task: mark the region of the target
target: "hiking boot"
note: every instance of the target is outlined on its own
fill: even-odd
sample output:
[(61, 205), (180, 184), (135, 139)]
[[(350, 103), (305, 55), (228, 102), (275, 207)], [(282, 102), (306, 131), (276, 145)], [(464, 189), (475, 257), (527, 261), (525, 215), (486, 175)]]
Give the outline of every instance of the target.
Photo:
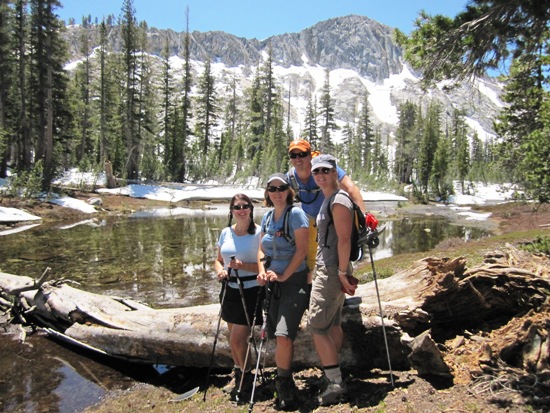
[(326, 389), (330, 382), (327, 377), (323, 374), (320, 378), (316, 379), (313, 383), (312, 386), (318, 390), (318, 393), (321, 393)]
[(233, 368), (233, 376), (230, 382), (225, 386), (222, 389), (224, 393), (229, 394), (233, 396), (237, 393), (238, 387), (240, 383), (242, 373), (240, 368)]
[(232, 400), (236, 401), (238, 404), (244, 402), (249, 396), (253, 386), (254, 382), (254, 374), (250, 372), (245, 372), (242, 376), (242, 385), (240, 381), (236, 385), (235, 392), (231, 395), (233, 396)]
[(339, 384), (330, 382), (327, 387), (318, 397), (318, 401), (320, 405), (324, 406), (336, 404), (340, 402), (344, 398), (346, 390), (344, 383)]
[(243, 377), (241, 389), (241, 393), (247, 393), (251, 391), (253, 386), (254, 380), (254, 373), (253, 375), (251, 371), (244, 373), (244, 377)]
[(275, 382), (277, 398), (276, 402), (279, 409), (289, 409), (293, 407), (296, 401), (296, 387), (294, 381), (292, 377), (281, 377), (277, 376)]

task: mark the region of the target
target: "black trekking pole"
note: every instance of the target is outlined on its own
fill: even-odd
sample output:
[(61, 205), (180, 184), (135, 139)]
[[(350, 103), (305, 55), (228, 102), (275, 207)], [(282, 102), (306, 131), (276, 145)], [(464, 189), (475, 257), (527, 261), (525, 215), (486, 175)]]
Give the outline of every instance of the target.
[(210, 375), (213, 363), (214, 358), (215, 350), (217, 343), (220, 330), (221, 321), (223, 304), (224, 302), (227, 289), (227, 283), (231, 273), (231, 268), (228, 268), (228, 278), (222, 280), (222, 296), (220, 304), (220, 307), (216, 332), (212, 350), (206, 379), (204, 385), (204, 389), (203, 402), (206, 400), (206, 396), (208, 388)]
[[(249, 327), (250, 331), (249, 341), (243, 367), (244, 368), (243, 373), (246, 369), (248, 362), (249, 353), (250, 349), (250, 345), (253, 344), (257, 357), (258, 355), (258, 350), (255, 342), (253, 333), (254, 329), (254, 325), (256, 318), (256, 311), (254, 314), (254, 319), (251, 324), (250, 319), (247, 309), (246, 302), (244, 294), (244, 289), (242, 281), (239, 277), (238, 270), (234, 269), (236, 276), (236, 280), (238, 285), (240, 296), (248, 327)], [(237, 402), (239, 401), (242, 387), (244, 381), (245, 375), (243, 374), (242, 373), (237, 392), (236, 397)], [(261, 295), (259, 291), (255, 309), (259, 304)], [(235, 260), (235, 256), (230, 256), (231, 260)]]
[[(256, 366), (251, 395), (249, 406), (248, 413), (252, 413), (254, 402), (254, 396), (256, 387), (258, 372), (260, 368), (260, 365), (262, 350), (267, 337), (267, 323), (269, 314), (269, 310), (274, 282), (268, 282), (266, 285), (266, 293), (265, 304), (264, 319), (261, 327), (260, 334), (260, 343), (257, 357)], [(265, 257), (265, 268), (267, 269), (271, 262), (271, 257), (267, 256), (269, 257)]]
[[(256, 343), (254, 339), (254, 329), (256, 321), (258, 309), (261, 303), (262, 293), (262, 289), (259, 288), (256, 302), (252, 324), (248, 340), (248, 344), (244, 362), (245, 371), (248, 364), (249, 359), (251, 350), (251, 345), (253, 345), (256, 352), (256, 357), (258, 357), (258, 350), (256, 346)], [(240, 400), (240, 398), (242, 387), (244, 380), (244, 374), (242, 374), (236, 396), (237, 404)]]
[[(239, 289), (240, 296), (248, 327), (251, 328), (251, 324), (249, 316), (247, 311), (246, 302), (244, 295), (244, 290), (243, 286), (242, 281), (239, 277), (238, 270), (234, 269), (236, 281)], [(235, 256), (230, 256), (231, 260), (235, 260)]]
[(372, 231), (369, 235), (366, 243), (368, 247), (373, 272), (373, 276), (376, 290), (380, 313), (382, 327), (388, 364), (389, 368), (390, 376), (392, 387), (395, 387), (394, 382), (391, 364), (389, 349), (386, 333), (384, 321), (384, 316), (382, 308), (378, 286), (377, 281), (377, 277), (373, 258), (372, 249), (377, 247), (379, 244), (379, 240), (378, 235), (384, 231), (385, 227), (380, 230), (376, 230)]

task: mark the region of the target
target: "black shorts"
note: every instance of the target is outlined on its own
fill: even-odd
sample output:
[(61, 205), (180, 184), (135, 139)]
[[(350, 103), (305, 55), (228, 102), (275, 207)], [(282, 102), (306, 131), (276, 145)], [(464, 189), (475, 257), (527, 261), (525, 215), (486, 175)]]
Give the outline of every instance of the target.
[[(242, 301), (239, 289), (226, 286), (227, 291), (226, 291), (224, 300), (222, 304), (222, 309), (221, 316), (223, 320), (229, 323), (241, 325), (248, 325), (244, 310)], [(258, 286), (249, 288), (243, 289), (244, 298), (250, 323), (254, 323), (254, 325), (262, 325), (263, 321), (262, 310), (262, 302), (265, 295), (265, 288)], [(222, 298), (222, 292), (220, 292), (220, 302)], [(256, 317), (254, 322), (254, 312), (256, 312)], [(258, 294), (260, 296), (258, 302)]]
[(268, 336), (271, 339), (281, 335), (295, 341), (303, 315), (309, 304), (311, 292), (311, 285), (307, 284), (308, 268), (293, 274), (291, 279), (274, 285), (270, 305), (267, 324)]

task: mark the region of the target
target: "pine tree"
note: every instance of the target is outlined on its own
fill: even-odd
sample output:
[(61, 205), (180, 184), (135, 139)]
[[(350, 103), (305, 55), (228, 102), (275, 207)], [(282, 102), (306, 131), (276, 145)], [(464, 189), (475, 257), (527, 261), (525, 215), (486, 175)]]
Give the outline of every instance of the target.
[(181, 155), (177, 157), (179, 164), (178, 182), (185, 182), (187, 170), (187, 166), (190, 162), (188, 158), (188, 147), (190, 138), (192, 134), (191, 129), (192, 114), (191, 99), (192, 77), (190, 55), (190, 43), (191, 39), (189, 31), (189, 8), (187, 5), (186, 10), (186, 32), (184, 42), (184, 62), (183, 85), (183, 93), (181, 105), (180, 127), (177, 128), (178, 133), (177, 144), (174, 150)]
[(196, 131), (201, 143), (200, 148), (200, 153), (202, 158), (210, 156), (210, 149), (217, 144), (216, 138), (214, 134), (214, 127), (217, 126), (218, 115), (218, 105), (217, 96), (215, 88), (215, 79), (211, 69), (211, 62), (208, 58), (204, 65), (204, 69), (198, 80), (197, 118)]
[(382, 134), (378, 126), (374, 134), (374, 144), (372, 153), (373, 163), (372, 173), (376, 180), (383, 180), (387, 179), (389, 171), (388, 168), (388, 162), (387, 149), (383, 143), (382, 138)]
[(16, 111), (18, 112), (18, 116), (13, 115), (18, 125), (15, 142), (15, 148), (13, 157), (15, 162), (16, 170), (21, 171), (26, 171), (30, 170), (32, 163), (33, 149), (31, 133), (30, 105), (28, 102), (30, 80), (28, 75), (30, 63), (30, 58), (27, 51), (28, 39), (30, 30), (29, 25), (29, 17), (27, 11), (27, 0), (17, 0), (15, 6), (15, 22), (16, 44), (14, 48), (16, 51), (16, 66), (17, 73), (16, 90), (14, 90)]
[(472, 137), (471, 162), (471, 166), (469, 175), (469, 179), (473, 181), (476, 180), (481, 180), (486, 183), (486, 176), (485, 172), (486, 164), (485, 166), (486, 160), (484, 154), (484, 145), (476, 132), (475, 131)]
[(449, 183), (447, 179), (450, 171), (451, 145), (451, 139), (447, 136), (442, 136), (437, 143), (437, 148), (434, 156), (430, 179), (431, 179), (431, 184), (433, 191), (438, 199), (446, 201), (451, 193), (452, 186), (450, 181)]
[(525, 153), (525, 157), (522, 162), (522, 169), (526, 171), (524, 183), (527, 194), (541, 203), (546, 203), (550, 202), (550, 99), (547, 98), (541, 108), (541, 127), (529, 134), (521, 146)]
[(157, 120), (160, 116), (159, 105), (157, 101), (158, 89), (155, 79), (155, 74), (152, 66), (150, 54), (148, 52), (148, 40), (147, 36), (148, 28), (146, 22), (140, 22), (138, 33), (139, 48), (142, 52), (139, 57), (139, 74), (140, 72), (139, 94), (138, 125), (140, 145), (143, 149), (142, 154), (143, 169), (147, 168), (147, 176), (151, 179), (158, 180), (162, 177), (161, 157), (155, 155), (155, 150), (159, 145), (158, 123)]
[(317, 117), (318, 119), (317, 106), (317, 102), (316, 97), (310, 97), (307, 104), (304, 125), (304, 129), (301, 134), (301, 137), (309, 142), (313, 148), (317, 148), (319, 145), (319, 139), (317, 131), (318, 130)]
[(218, 158), (220, 166), (219, 172), (225, 176), (233, 174), (233, 169), (235, 165), (238, 168), (242, 167), (242, 159), (239, 153), (234, 153), (234, 145), (237, 144), (238, 137), (240, 113), (239, 106), (239, 98), (237, 94), (237, 81), (235, 77), (232, 77), (229, 87), (230, 89), (230, 96), (225, 108), (224, 121), (225, 129), (221, 136), (219, 154)]
[[(175, 108), (171, 99), (174, 92), (174, 88), (172, 84), (173, 78), (170, 66), (169, 56), (169, 41), (166, 39), (161, 55), (162, 61), (162, 84), (161, 88), (162, 102), (162, 125), (161, 125), (163, 137), (163, 162), (165, 166), (165, 170), (164, 177), (170, 179), (176, 175), (175, 172), (177, 169), (177, 158), (174, 152), (176, 145), (175, 139), (177, 135), (172, 133), (174, 131), (173, 124), (175, 116), (174, 112)], [(161, 153), (155, 150), (160, 157)]]
[(138, 127), (139, 109), (139, 95), (138, 54), (137, 25), (133, 0), (124, 0), (122, 8), (122, 14), (120, 22), (122, 34), (122, 48), (125, 79), (125, 87), (123, 125), (124, 137), (125, 141), (126, 169), (125, 174), (127, 179), (137, 180), (139, 177), (139, 167), (141, 147), (139, 125)]
[(81, 120), (81, 126), (82, 130), (81, 141), (78, 152), (80, 161), (84, 158), (85, 154), (90, 152), (89, 144), (90, 146), (89, 138), (91, 117), (90, 108), (90, 88), (91, 78), (90, 45), (89, 18), (82, 18), (81, 48), (81, 52), (84, 57), (83, 66), (82, 98), (84, 108)]
[(11, 149), (14, 145), (13, 140), (9, 138), (13, 136), (13, 131), (9, 121), (9, 115), (8, 113), (10, 104), (9, 100), (10, 88), (9, 86), (15, 78), (13, 73), (14, 63), (11, 52), (12, 46), (10, 31), (13, 30), (13, 18), (10, 6), (8, 0), (0, 0), (0, 177), (4, 178), (7, 177), (7, 171), (8, 163), (11, 159)]
[[(501, 162), (501, 167), (506, 173), (509, 180), (531, 186), (530, 182), (524, 178), (531, 169), (529, 164), (525, 162), (526, 156), (532, 160), (537, 157), (537, 153), (529, 153), (534, 147), (531, 142), (526, 142), (527, 138), (537, 131), (543, 130), (543, 105), (550, 97), (550, 93), (545, 87), (543, 72), (544, 68), (543, 58), (535, 65), (530, 65), (519, 60), (513, 62), (508, 80), (502, 98), (508, 105), (503, 111), (496, 126), (497, 133), (503, 140), (500, 150), (502, 155)], [(550, 61), (550, 57), (546, 55), (546, 60)], [(532, 136), (540, 136), (536, 134)]]
[(428, 107), (423, 129), (422, 139), (420, 145), (417, 166), (417, 172), (420, 189), (426, 201), (428, 196), (429, 182), (432, 171), (435, 153), (436, 152), (441, 132), (440, 122), (441, 108), (439, 103), (432, 101)]
[(331, 132), (338, 129), (334, 119), (334, 110), (330, 93), (330, 71), (327, 67), (324, 86), (320, 102), (321, 131), (320, 148), (320, 152), (329, 153), (333, 152), (334, 146), (331, 137)]
[(451, 139), (453, 143), (455, 158), (454, 160), (456, 175), (461, 185), (461, 190), (464, 195), (465, 192), (465, 180), (468, 174), (470, 167), (470, 147), (467, 132), (467, 126), (464, 117), (463, 111), (454, 109), (452, 123)]
[(282, 102), (278, 101), (274, 101), (272, 105), (270, 133), (267, 140), (267, 144), (265, 150), (265, 160), (262, 164), (261, 176), (266, 177), (270, 174), (284, 169), (286, 158), (286, 148), (287, 144), (286, 140), (286, 136), (283, 125), (283, 109)]
[(262, 145), (265, 139), (264, 135), (266, 130), (264, 113), (263, 112), (263, 103), (264, 97), (262, 92), (261, 81), (258, 69), (249, 93), (249, 100), (248, 113), (247, 117), (249, 118), (247, 132), (247, 151), (248, 157), (252, 162), (252, 169), (251, 173), (255, 174), (259, 172), (259, 166), (261, 161), (262, 149)]
[(59, 144), (62, 138), (63, 128), (57, 129), (68, 115), (63, 108), (63, 103), (67, 85), (67, 77), (63, 67), (66, 60), (65, 52), (66, 48), (61, 36), (61, 25), (54, 10), (61, 5), (58, 0), (31, 0), (32, 19), (31, 32), (31, 44), (33, 53), (32, 66), (31, 91), (34, 103), (34, 126), (37, 139), (36, 152), (36, 159), (42, 160), (43, 168), (42, 185), (43, 189), (48, 190), (56, 171), (55, 146), (56, 140)]
[(368, 176), (372, 171), (372, 166), (373, 162), (372, 157), (372, 150), (374, 138), (372, 127), (372, 123), (370, 119), (368, 97), (368, 93), (365, 93), (362, 104), (358, 127), (358, 137), (361, 162), (361, 166)]
[(418, 126), (417, 121), (418, 114), (416, 105), (409, 101), (398, 104), (398, 113), (399, 117), (398, 126), (396, 133), (396, 147), (394, 171), (397, 181), (402, 184), (410, 184), (412, 180), (413, 167), (416, 159), (417, 148), (415, 135), (416, 135)]
[(344, 127), (343, 134), (344, 138), (342, 142), (344, 163), (345, 169), (348, 174), (354, 177), (357, 181), (361, 172), (365, 170), (362, 167), (362, 149), (360, 133), (348, 122)]
[(287, 106), (286, 109), (287, 109), (286, 116), (286, 132), (288, 143), (290, 143), (293, 139), (294, 134), (291, 125), (291, 82), (289, 79), (288, 90)]
[(100, 25), (99, 66), (99, 75), (96, 83), (95, 90), (99, 98), (96, 104), (100, 106), (95, 110), (99, 112), (99, 140), (98, 145), (99, 165), (110, 162), (115, 173), (124, 176), (127, 157), (124, 142), (124, 116), (125, 112), (123, 102), (125, 78), (121, 56), (110, 53), (108, 45), (108, 33), (110, 26), (104, 19)]
[(260, 80), (263, 86), (263, 96), (265, 124), (265, 135), (270, 136), (273, 113), (275, 102), (278, 96), (274, 79), (273, 73), (272, 48), (270, 43), (268, 50), (268, 54), (266, 62), (261, 66), (262, 72)]

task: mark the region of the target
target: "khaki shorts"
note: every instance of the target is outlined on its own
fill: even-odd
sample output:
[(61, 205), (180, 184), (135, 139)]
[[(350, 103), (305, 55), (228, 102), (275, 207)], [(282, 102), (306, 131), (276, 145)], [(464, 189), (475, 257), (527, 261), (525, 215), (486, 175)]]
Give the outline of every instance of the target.
[(345, 294), (341, 290), (341, 283), (338, 277), (338, 271), (337, 267), (331, 268), (328, 271), (326, 267), (316, 267), (315, 276), (312, 289), (308, 317), (309, 327), (314, 334), (323, 335), (329, 335), (331, 327), (341, 325), (341, 313), (345, 298)]

